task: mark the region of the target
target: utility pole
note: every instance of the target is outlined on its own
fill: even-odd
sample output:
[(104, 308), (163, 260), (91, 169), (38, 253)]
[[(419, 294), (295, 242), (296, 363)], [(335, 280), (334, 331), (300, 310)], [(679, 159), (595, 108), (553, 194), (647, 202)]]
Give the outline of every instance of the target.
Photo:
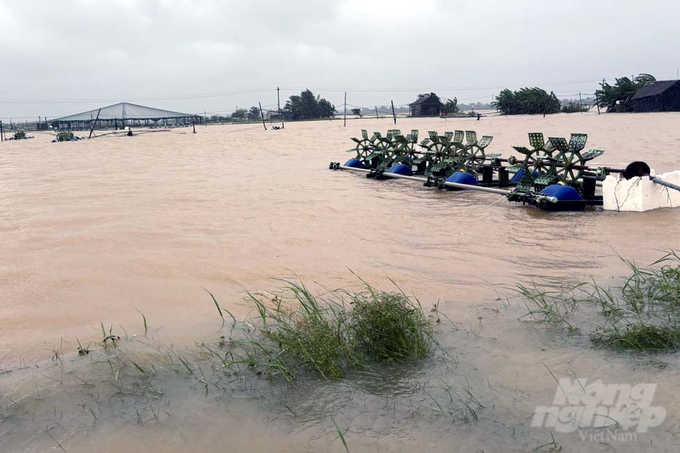
[[(600, 108), (599, 99), (596, 94), (596, 102), (598, 114), (599, 116), (601, 113)], [(603, 88), (606, 82), (606, 78), (603, 78), (602, 81), (602, 86)]]
[(378, 111), (377, 106), (377, 104), (375, 107), (376, 119), (379, 119)]
[(280, 100), (280, 89), (281, 88), (277, 87), (277, 99), (278, 111), (279, 115), (281, 113)]
[(92, 123), (91, 130), (90, 128), (90, 133), (88, 138), (92, 138), (94, 131), (95, 128), (100, 115), (101, 109), (101, 107), (98, 111), (96, 119)]
[(0, 141), (4, 141), (4, 133), (1, 119), (0, 121)]
[(206, 126), (207, 128), (207, 114), (205, 110), (204, 111), (204, 123)]
[(344, 118), (343, 127), (346, 127), (346, 123), (347, 105), (347, 92), (345, 92), (344, 99)]
[(397, 123), (395, 111), (393, 100), (391, 100), (391, 104), (393, 116), (393, 119), (395, 126)]
[(579, 106), (581, 110), (582, 108), (582, 96), (580, 91), (579, 93)]
[(263, 126), (265, 131), (267, 130), (264, 116), (261, 104), (261, 102), (258, 102), (260, 113), (262, 121)]

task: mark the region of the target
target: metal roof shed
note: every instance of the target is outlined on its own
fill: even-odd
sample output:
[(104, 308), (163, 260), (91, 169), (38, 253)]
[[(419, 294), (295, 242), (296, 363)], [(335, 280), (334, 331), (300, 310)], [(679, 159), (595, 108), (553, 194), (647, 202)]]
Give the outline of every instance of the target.
[(52, 124), (69, 123), (88, 123), (98, 118), (99, 121), (132, 121), (155, 121), (169, 119), (197, 119), (197, 115), (166, 110), (124, 102), (123, 102), (96, 109), (91, 110), (72, 115), (66, 116), (52, 120)]
[(631, 99), (634, 112), (657, 112), (680, 111), (680, 80), (670, 80), (668, 81), (658, 81), (645, 86), (638, 90)]

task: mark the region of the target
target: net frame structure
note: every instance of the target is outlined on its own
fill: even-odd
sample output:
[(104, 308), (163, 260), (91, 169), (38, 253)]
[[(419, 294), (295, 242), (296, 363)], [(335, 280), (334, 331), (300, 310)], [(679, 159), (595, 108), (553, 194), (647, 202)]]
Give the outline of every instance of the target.
[(202, 122), (202, 117), (197, 115), (161, 109), (125, 102), (115, 104), (55, 119), (50, 121), (53, 127), (59, 129), (75, 129), (90, 128), (95, 121), (98, 127), (105, 127), (123, 128), (135, 126), (158, 126), (159, 122), (165, 126), (183, 126)]

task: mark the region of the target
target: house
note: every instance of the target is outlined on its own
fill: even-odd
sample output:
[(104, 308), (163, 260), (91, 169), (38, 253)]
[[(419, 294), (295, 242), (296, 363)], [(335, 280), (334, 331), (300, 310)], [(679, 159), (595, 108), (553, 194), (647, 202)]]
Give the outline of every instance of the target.
[(268, 110), (265, 114), (264, 116), (265, 120), (270, 121), (282, 121), (283, 117), (282, 113), (278, 111), (274, 110)]
[(434, 93), (430, 93), (428, 94), (419, 94), (417, 100), (409, 105), (410, 110), (410, 114), (412, 117), (439, 116), (442, 104), (438, 96)]
[(680, 80), (670, 80), (668, 81), (656, 81), (639, 89), (631, 99), (634, 112), (657, 112), (680, 111)]

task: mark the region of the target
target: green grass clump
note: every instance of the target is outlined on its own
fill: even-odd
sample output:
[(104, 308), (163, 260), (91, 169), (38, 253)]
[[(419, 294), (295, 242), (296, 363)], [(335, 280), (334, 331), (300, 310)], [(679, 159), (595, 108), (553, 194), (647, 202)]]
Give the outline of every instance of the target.
[(357, 346), (367, 357), (377, 361), (388, 361), (418, 359), (427, 356), (430, 352), (432, 344), (432, 328), (421, 307), (418, 303), (414, 303), (407, 297), (402, 294), (381, 292), (370, 292), (366, 294), (361, 294), (354, 297), (351, 318), (351, 333)]
[(647, 311), (675, 311), (680, 310), (680, 256), (676, 251), (671, 251), (648, 267), (641, 267), (631, 261), (623, 260), (631, 270), (631, 274), (626, 281), (622, 289), (622, 296), (626, 304), (636, 313), (641, 313)]
[(350, 365), (356, 364), (356, 359), (353, 355), (342, 327), (342, 323), (331, 319), (326, 319), (322, 317), (305, 316), (296, 321), (292, 329), (286, 328), (278, 328), (267, 335), (280, 349), (284, 353), (294, 362), (301, 366), (316, 370), (325, 377), (339, 378), (343, 376), (346, 368)]
[(597, 344), (625, 349), (640, 350), (677, 350), (680, 346), (680, 328), (669, 326), (660, 326), (640, 324), (632, 324), (622, 329), (608, 329), (596, 332), (591, 335), (591, 340)]
[(332, 291), (319, 298), (315, 296), (301, 283), (286, 281), (283, 291), (273, 296), (249, 295), (258, 316), (231, 325), (241, 333), (238, 337), (225, 344), (228, 350), (224, 366), (230, 369), (243, 365), (273, 377), (281, 376), (290, 382), (302, 374), (311, 371), (325, 378), (342, 378), (352, 370), (368, 367), (371, 363), (392, 362), (423, 358), (431, 353), (433, 341), (432, 327), (419, 303), (414, 303), (406, 295), (378, 291), (367, 285), (367, 292), (351, 293), (344, 291)]
[(576, 310), (581, 302), (576, 294), (587, 284), (582, 282), (574, 284), (569, 284), (559, 281), (555, 289), (549, 289), (533, 282), (529, 287), (521, 284), (516, 284), (516, 292), (522, 296), (525, 305), (528, 311), (523, 317), (530, 317), (535, 320), (555, 324), (564, 324), (571, 330), (576, 330), (576, 327), (572, 325), (568, 319)]
[(57, 134), (57, 141), (60, 142), (73, 140), (74, 136), (73, 132), (67, 131), (62, 131)]
[(14, 133), (14, 138), (15, 140), (19, 140), (26, 139), (26, 132), (22, 130)]
[(519, 284), (517, 291), (523, 298), (528, 310), (527, 315), (536, 320), (565, 324), (571, 329), (577, 329), (569, 319), (579, 307), (586, 305), (598, 307), (604, 320), (591, 335), (591, 340), (598, 344), (629, 349), (646, 350), (676, 350), (680, 344), (680, 257), (677, 251), (671, 251), (647, 267), (638, 266), (635, 262), (621, 258), (631, 271), (620, 287), (604, 287), (595, 282), (581, 282), (571, 286), (562, 284), (559, 290), (552, 290), (535, 284), (529, 288)]
[(259, 302), (259, 308), (265, 327), (261, 332), (262, 337), (269, 341), (270, 350), (265, 356), (274, 357), (283, 357), (292, 377), (301, 369), (306, 368), (317, 371), (324, 377), (338, 378), (343, 376), (347, 368), (357, 365), (361, 360), (354, 353), (351, 341), (348, 335), (344, 310), (320, 305), (304, 286), (298, 286), (303, 292), (296, 292), (298, 305), (295, 310), (285, 308), (279, 303), (272, 309)]

